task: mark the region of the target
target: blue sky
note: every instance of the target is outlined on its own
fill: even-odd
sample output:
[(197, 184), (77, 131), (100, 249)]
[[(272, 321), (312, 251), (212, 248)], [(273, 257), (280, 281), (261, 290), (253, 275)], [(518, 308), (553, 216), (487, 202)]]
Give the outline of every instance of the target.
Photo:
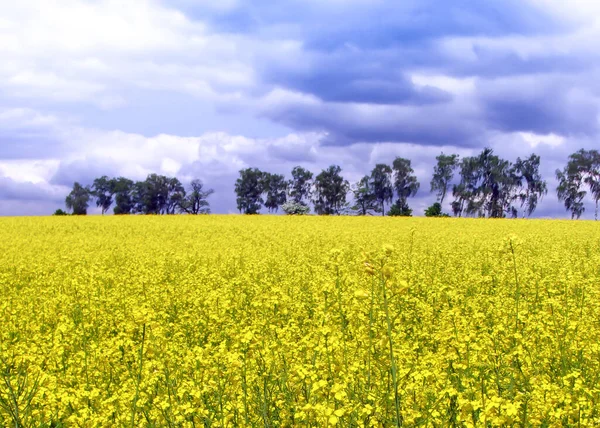
[[(0, 215), (45, 215), (62, 206), (73, 180), (88, 184), (98, 175), (122, 175), (141, 180), (150, 172), (179, 176), (185, 183), (197, 177), (216, 190), (211, 202), (214, 212), (235, 212), (234, 182), (239, 169), (250, 166), (286, 174), (298, 163), (316, 172), (335, 162), (351, 182), (357, 180), (379, 162), (391, 163), (396, 155), (412, 159), (422, 188), (411, 204), (419, 213), (436, 198), (427, 191), (435, 158), (441, 151), (468, 156), (488, 146), (511, 161), (534, 152), (541, 155), (543, 172), (551, 190), (538, 209), (537, 216), (567, 216), (555, 195), (554, 170), (563, 166), (569, 154), (581, 148), (599, 148), (599, 69), (600, 7), (595, 1), (529, 0), (448, 1), (336, 0), (223, 0), (218, 2), (203, 0), (62, 0), (23, 0), (0, 4)], [(594, 215), (590, 205), (585, 217)]]

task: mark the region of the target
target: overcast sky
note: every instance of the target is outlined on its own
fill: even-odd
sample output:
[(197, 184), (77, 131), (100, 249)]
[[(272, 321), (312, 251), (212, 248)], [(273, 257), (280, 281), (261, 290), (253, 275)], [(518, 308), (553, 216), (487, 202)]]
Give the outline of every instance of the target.
[[(539, 153), (550, 190), (536, 215), (564, 217), (568, 214), (556, 199), (554, 170), (564, 165), (569, 154), (581, 148), (600, 148), (599, 128), (600, 62), (600, 4), (592, 0), (402, 0), (0, 0), (0, 215), (45, 215), (62, 206), (74, 180), (86, 184), (102, 174), (142, 179), (151, 172), (177, 176), (185, 183), (197, 177), (216, 190), (210, 201), (214, 212), (235, 212), (234, 182), (240, 168), (255, 167), (288, 175), (295, 164), (316, 172), (333, 163), (340, 165), (346, 178), (355, 182), (378, 162), (391, 163), (396, 155), (411, 158), (422, 188), (411, 204), (418, 214), (436, 198), (428, 190), (435, 157), (441, 152), (471, 155), (488, 146), (507, 159)], [(585, 217), (592, 218), (594, 209), (588, 204)]]

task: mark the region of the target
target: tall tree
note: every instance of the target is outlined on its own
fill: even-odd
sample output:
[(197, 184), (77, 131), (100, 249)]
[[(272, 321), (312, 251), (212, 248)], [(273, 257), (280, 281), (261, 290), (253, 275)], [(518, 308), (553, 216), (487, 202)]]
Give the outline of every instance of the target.
[(360, 215), (367, 215), (373, 212), (378, 212), (382, 209), (378, 201), (372, 186), (372, 177), (368, 176), (364, 176), (360, 181), (352, 186), (352, 192), (354, 196), (355, 205), (352, 209)]
[(517, 175), (521, 189), (518, 197), (521, 202), (521, 208), (525, 208), (524, 212), (529, 216), (535, 211), (539, 202), (547, 192), (547, 183), (542, 177), (539, 171), (540, 163), (540, 156), (533, 154), (524, 159), (518, 158), (514, 166), (515, 172)]
[(583, 202), (587, 193), (583, 188), (587, 184), (596, 207), (595, 212), (595, 218), (598, 219), (598, 208), (600, 201), (600, 153), (596, 150), (588, 150), (582, 149), (569, 156), (569, 160), (563, 171), (557, 170), (556, 174), (559, 184), (557, 188), (557, 193), (559, 200), (563, 201), (566, 209), (572, 213), (572, 218), (578, 218), (584, 213), (585, 209)]
[(106, 175), (95, 179), (92, 185), (91, 192), (92, 196), (96, 199), (96, 205), (101, 208), (102, 216), (109, 209), (113, 202), (113, 198), (115, 181)]
[(179, 189), (180, 183), (173, 181), (168, 177), (154, 173), (148, 175), (145, 181), (135, 183), (133, 192), (136, 206), (135, 208), (136, 212), (147, 214), (167, 214), (173, 201), (170, 201), (170, 192), (174, 193)]
[(249, 214), (257, 214), (264, 202), (262, 197), (263, 191), (263, 174), (258, 168), (247, 168), (239, 171), (240, 175), (236, 182), (235, 187), (237, 207), (240, 213)]
[(178, 211), (182, 211), (182, 205), (185, 204), (186, 194), (185, 189), (180, 180), (175, 177), (166, 177), (166, 183), (167, 193), (164, 205), (161, 210), (161, 213), (170, 215), (174, 214)]
[(342, 211), (346, 204), (346, 196), (349, 189), (349, 183), (341, 175), (341, 168), (336, 165), (332, 165), (323, 171), (315, 178), (314, 185), (314, 197), (315, 213), (322, 215), (339, 215)]
[(119, 177), (113, 180), (113, 187), (115, 206), (113, 210), (114, 214), (121, 215), (131, 214), (135, 207), (135, 203), (133, 195), (134, 187), (134, 182), (127, 178), (123, 177)]
[(65, 200), (65, 204), (67, 209), (72, 211), (74, 215), (86, 215), (89, 206), (89, 202), (91, 197), (91, 190), (87, 187), (82, 186), (79, 182), (75, 182), (71, 191)]
[(393, 199), (394, 189), (392, 182), (392, 168), (385, 164), (377, 164), (371, 172), (370, 179), (370, 185), (369, 183), (370, 190), (374, 196), (379, 206), (378, 210), (383, 215), (385, 215), (385, 203), (391, 203)]
[(459, 164), (459, 156), (455, 154), (446, 155), (442, 152), (439, 156), (436, 157), (437, 163), (435, 167), (431, 183), (431, 192), (437, 191), (438, 202), (442, 205), (453, 177), (455, 171)]
[(587, 173), (585, 179), (585, 183), (589, 186), (590, 192), (595, 204), (595, 220), (598, 220), (600, 197), (600, 153), (596, 150), (590, 150), (588, 152)]
[(414, 197), (418, 192), (420, 185), (415, 175), (409, 159), (398, 157), (393, 161), (394, 189), (398, 198), (396, 202), (394, 212), (408, 212), (408, 205), (407, 201), (409, 197)]
[(285, 179), (284, 175), (279, 174), (263, 173), (263, 189), (266, 194), (265, 207), (271, 212), (277, 212), (279, 207), (285, 203), (287, 199), (286, 196), (288, 184)]
[(453, 193), (456, 199), (452, 204), (452, 208), (455, 215), (467, 214), (482, 217), (486, 216), (495, 218), (504, 217), (508, 214), (514, 217), (518, 214), (513, 204), (517, 197), (517, 192), (521, 185), (521, 181), (513, 165), (508, 161), (500, 158), (494, 154), (492, 149), (486, 148), (478, 156), (464, 158), (460, 164), (460, 172), (461, 180), (459, 184), (454, 186)]
[(564, 171), (556, 170), (556, 177), (559, 182), (557, 189), (557, 193), (558, 199), (564, 203), (566, 210), (571, 212), (571, 219), (579, 219), (585, 210), (583, 199), (585, 198), (586, 192), (581, 190), (582, 184), (582, 179), (581, 175), (573, 171), (569, 171), (567, 167)]
[(299, 166), (295, 166), (292, 171), (292, 178), (289, 182), (289, 195), (293, 201), (299, 204), (303, 204), (308, 205), (311, 195), (312, 182), (313, 178), (313, 173)]
[(202, 180), (196, 179), (191, 182), (191, 191), (189, 192), (181, 205), (181, 210), (186, 213), (195, 215), (200, 214), (210, 214), (210, 205), (207, 199), (210, 195), (214, 193), (214, 189), (205, 189)]

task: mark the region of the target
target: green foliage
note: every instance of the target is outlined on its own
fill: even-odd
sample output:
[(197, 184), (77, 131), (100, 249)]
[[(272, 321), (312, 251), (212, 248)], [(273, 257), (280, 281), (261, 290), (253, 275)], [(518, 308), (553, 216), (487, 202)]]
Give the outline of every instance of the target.
[(113, 202), (114, 188), (115, 184), (115, 180), (111, 179), (107, 176), (103, 176), (95, 179), (91, 188), (91, 195), (96, 199), (96, 203), (97, 207), (100, 207), (102, 211), (102, 216), (109, 209)]
[(136, 202), (134, 199), (134, 189), (135, 183), (131, 180), (124, 177), (119, 177), (113, 180), (113, 185), (112, 190), (114, 193), (115, 206), (113, 210), (115, 215), (122, 215), (131, 214), (136, 206)]
[(596, 150), (586, 150), (582, 149), (569, 156), (569, 161), (563, 170), (556, 170), (556, 177), (559, 182), (557, 189), (558, 199), (563, 202), (566, 209), (571, 212), (571, 218), (579, 218), (584, 213), (585, 209), (583, 201), (588, 192), (582, 189), (584, 185), (587, 185), (596, 207), (595, 212), (595, 218), (598, 219), (598, 210), (600, 199), (600, 153)]
[(428, 217), (450, 217), (449, 214), (445, 213), (442, 212), (442, 207), (441, 203), (437, 202), (433, 204), (425, 210), (425, 216)]
[(449, 185), (453, 178), (455, 169), (457, 169), (459, 161), (459, 156), (455, 154), (449, 155), (442, 153), (436, 157), (437, 163), (434, 169), (434, 173), (431, 182), (431, 191), (437, 191), (438, 200), (442, 205), (447, 193)]
[(299, 166), (295, 166), (292, 171), (292, 179), (288, 182), (289, 195), (294, 202), (299, 203), (306, 203), (310, 200), (313, 176), (313, 173)]
[(265, 207), (271, 212), (277, 212), (279, 207), (286, 202), (287, 198), (286, 196), (288, 185), (287, 181), (285, 179), (284, 175), (265, 172), (263, 175), (262, 180), (263, 190), (266, 194)]
[(258, 214), (261, 207), (264, 202), (262, 196), (264, 189), (263, 174), (258, 168), (247, 168), (239, 171), (240, 175), (236, 182), (235, 187), (237, 207), (240, 213), (249, 214)]
[(378, 209), (376, 211), (381, 213), (383, 216), (385, 213), (385, 202), (389, 203), (393, 200), (394, 190), (392, 182), (392, 176), (393, 172), (391, 167), (385, 164), (377, 164), (371, 172), (369, 186), (372, 192), (374, 198), (378, 205)]
[(147, 214), (175, 214), (176, 211), (181, 210), (181, 206), (185, 199), (186, 192), (182, 184), (177, 178), (154, 174), (150, 174), (144, 182), (135, 182), (133, 190), (133, 198), (135, 202), (134, 211), (138, 213)]
[(533, 154), (525, 159), (517, 158), (514, 168), (516, 174), (519, 180), (519, 184), (525, 186), (523, 190), (519, 193), (518, 198), (521, 202), (521, 208), (525, 208), (525, 211), (529, 217), (535, 210), (539, 201), (548, 192), (546, 183), (543, 179), (539, 171), (540, 163), (540, 156)]
[(412, 217), (412, 209), (405, 203), (403, 204), (399, 199), (397, 202), (390, 207), (390, 209), (386, 215), (391, 216)]
[(91, 190), (87, 187), (83, 187), (79, 182), (75, 182), (72, 190), (66, 198), (65, 203), (67, 209), (72, 211), (73, 215), (86, 215), (89, 206), (89, 202), (91, 198)]
[(346, 205), (346, 196), (349, 189), (349, 183), (341, 175), (341, 168), (336, 165), (332, 165), (321, 172), (315, 179), (314, 185), (315, 191), (314, 204), (316, 213), (322, 215), (337, 215), (341, 214)]
[(61, 209), (58, 209), (51, 215), (56, 216), (65, 216), (70, 215), (67, 212)]
[(396, 212), (399, 212), (408, 207), (407, 201), (409, 197), (414, 197), (418, 192), (420, 185), (414, 173), (414, 171), (411, 165), (411, 161), (405, 158), (397, 157), (393, 162), (394, 186), (398, 199), (396, 203), (397, 207)]
[(518, 216), (518, 209), (514, 202), (521, 200), (521, 207), (526, 207), (526, 211), (529, 216), (535, 209), (538, 201), (546, 192), (546, 184), (539, 173), (539, 157), (533, 155), (523, 161), (519, 158), (516, 164), (501, 158), (494, 154), (492, 149), (486, 148), (477, 156), (463, 158), (460, 164), (460, 183), (453, 187), (453, 195), (455, 199), (452, 203), (452, 208), (455, 215), (462, 216), (463, 214), (484, 217), (499, 218), (509, 216), (514, 217)]
[(375, 193), (372, 188), (372, 182), (370, 176), (364, 176), (359, 182), (353, 185), (351, 189), (354, 196), (355, 205), (352, 207), (352, 211), (359, 215), (367, 215), (375, 212), (379, 212), (380, 208)]

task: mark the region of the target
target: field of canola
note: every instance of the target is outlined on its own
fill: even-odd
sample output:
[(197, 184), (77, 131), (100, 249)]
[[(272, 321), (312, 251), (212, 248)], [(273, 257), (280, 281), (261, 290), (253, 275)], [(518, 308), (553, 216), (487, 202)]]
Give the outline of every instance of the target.
[(594, 222), (440, 219), (203, 216), (43, 218), (0, 218), (0, 426), (9, 426), (373, 426), (600, 426), (600, 227)]

